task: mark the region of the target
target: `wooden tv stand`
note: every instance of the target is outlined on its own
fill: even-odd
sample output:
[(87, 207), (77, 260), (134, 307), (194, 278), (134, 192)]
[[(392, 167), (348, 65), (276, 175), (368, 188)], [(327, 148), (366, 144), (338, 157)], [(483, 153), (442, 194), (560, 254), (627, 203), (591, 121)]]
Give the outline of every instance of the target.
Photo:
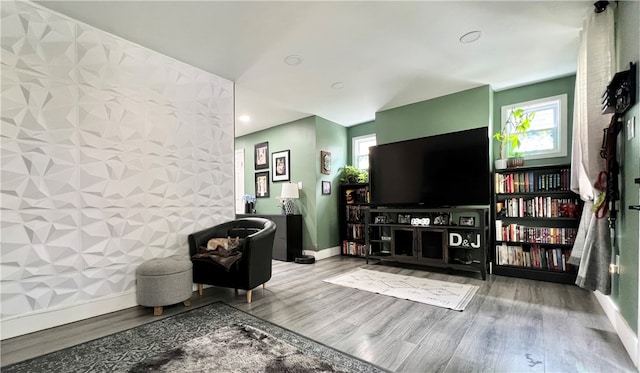
[(486, 280), (488, 261), (487, 246), (491, 241), (489, 235), (489, 207), (416, 209), (375, 207), (368, 210), (366, 218), (367, 228), (365, 238), (367, 250), (366, 260), (388, 261), (409, 264), (448, 268), (457, 270), (477, 272), (481, 274), (482, 279)]

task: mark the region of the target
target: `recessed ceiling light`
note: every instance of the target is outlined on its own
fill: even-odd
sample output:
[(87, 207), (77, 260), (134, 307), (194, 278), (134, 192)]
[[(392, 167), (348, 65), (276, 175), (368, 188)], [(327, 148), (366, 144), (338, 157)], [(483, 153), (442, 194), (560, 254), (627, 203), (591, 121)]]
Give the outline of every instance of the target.
[(243, 123), (249, 123), (251, 120), (250, 116), (245, 114), (238, 117), (239, 121)]
[(342, 82), (335, 82), (331, 84), (331, 88), (334, 89), (343, 89), (344, 87), (344, 83)]
[(301, 64), (303, 60), (304, 59), (300, 56), (296, 55), (290, 55), (286, 57), (285, 56), (284, 61), (285, 63), (291, 66), (295, 66)]
[(459, 40), (461, 43), (466, 44), (472, 43), (478, 40), (482, 36), (482, 32), (480, 31), (471, 31), (461, 36)]

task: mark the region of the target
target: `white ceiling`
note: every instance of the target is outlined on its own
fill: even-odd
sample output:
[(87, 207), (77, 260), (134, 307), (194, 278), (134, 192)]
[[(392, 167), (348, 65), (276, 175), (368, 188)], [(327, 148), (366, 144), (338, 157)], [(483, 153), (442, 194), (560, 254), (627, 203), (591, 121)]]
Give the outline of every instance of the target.
[[(575, 73), (579, 34), (584, 18), (593, 8), (593, 1), (349, 1), (296, 1), (292, 2), (258, 1), (95, 1), (39, 1), (44, 6), (232, 81), (236, 83), (236, 132), (238, 136), (312, 115), (316, 115), (345, 126), (349, 126), (373, 120), (376, 112), (488, 84), (498, 90)], [(461, 44), (458, 38), (472, 30), (482, 31), (482, 37), (473, 44)], [(304, 59), (299, 66), (290, 66), (283, 62), (287, 55), (298, 55)], [(250, 124), (240, 123), (237, 119), (243, 113), (252, 117)], [(343, 83), (341, 90), (330, 87), (337, 82)]]

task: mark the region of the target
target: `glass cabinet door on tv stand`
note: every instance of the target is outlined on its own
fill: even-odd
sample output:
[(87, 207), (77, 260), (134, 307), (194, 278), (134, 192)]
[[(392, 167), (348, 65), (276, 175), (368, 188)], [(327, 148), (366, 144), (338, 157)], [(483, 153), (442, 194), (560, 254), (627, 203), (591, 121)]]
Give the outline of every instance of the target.
[(396, 260), (401, 259), (408, 261), (414, 261), (418, 263), (430, 263), (436, 265), (440, 265), (447, 262), (446, 237), (447, 233), (446, 229), (440, 228), (426, 228), (412, 227), (392, 227), (391, 254)]

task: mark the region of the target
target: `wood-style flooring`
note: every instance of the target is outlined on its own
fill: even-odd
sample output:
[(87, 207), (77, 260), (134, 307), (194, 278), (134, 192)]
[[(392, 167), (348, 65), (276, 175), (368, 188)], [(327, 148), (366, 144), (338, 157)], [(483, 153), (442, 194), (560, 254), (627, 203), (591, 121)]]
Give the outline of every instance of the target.
[[(273, 261), (273, 278), (264, 290), (260, 287), (254, 290), (252, 304), (246, 304), (244, 291), (220, 288), (207, 288), (202, 298), (194, 293), (191, 303), (193, 308), (221, 300), (237, 308), (391, 371), (406, 372), (631, 372), (637, 371), (610, 323), (592, 294), (574, 286), (489, 275), (487, 281), (482, 281), (478, 274), (460, 272), (455, 274), (379, 265), (366, 265), (362, 258), (334, 257), (309, 265)], [(463, 312), (459, 312), (329, 284), (322, 280), (359, 267), (440, 280), (478, 285), (480, 289)], [(98, 317), (3, 341), (1, 345), (1, 366), (6, 365), (133, 327), (158, 320), (151, 308), (136, 307)], [(165, 307), (164, 318), (189, 309), (181, 305)]]

